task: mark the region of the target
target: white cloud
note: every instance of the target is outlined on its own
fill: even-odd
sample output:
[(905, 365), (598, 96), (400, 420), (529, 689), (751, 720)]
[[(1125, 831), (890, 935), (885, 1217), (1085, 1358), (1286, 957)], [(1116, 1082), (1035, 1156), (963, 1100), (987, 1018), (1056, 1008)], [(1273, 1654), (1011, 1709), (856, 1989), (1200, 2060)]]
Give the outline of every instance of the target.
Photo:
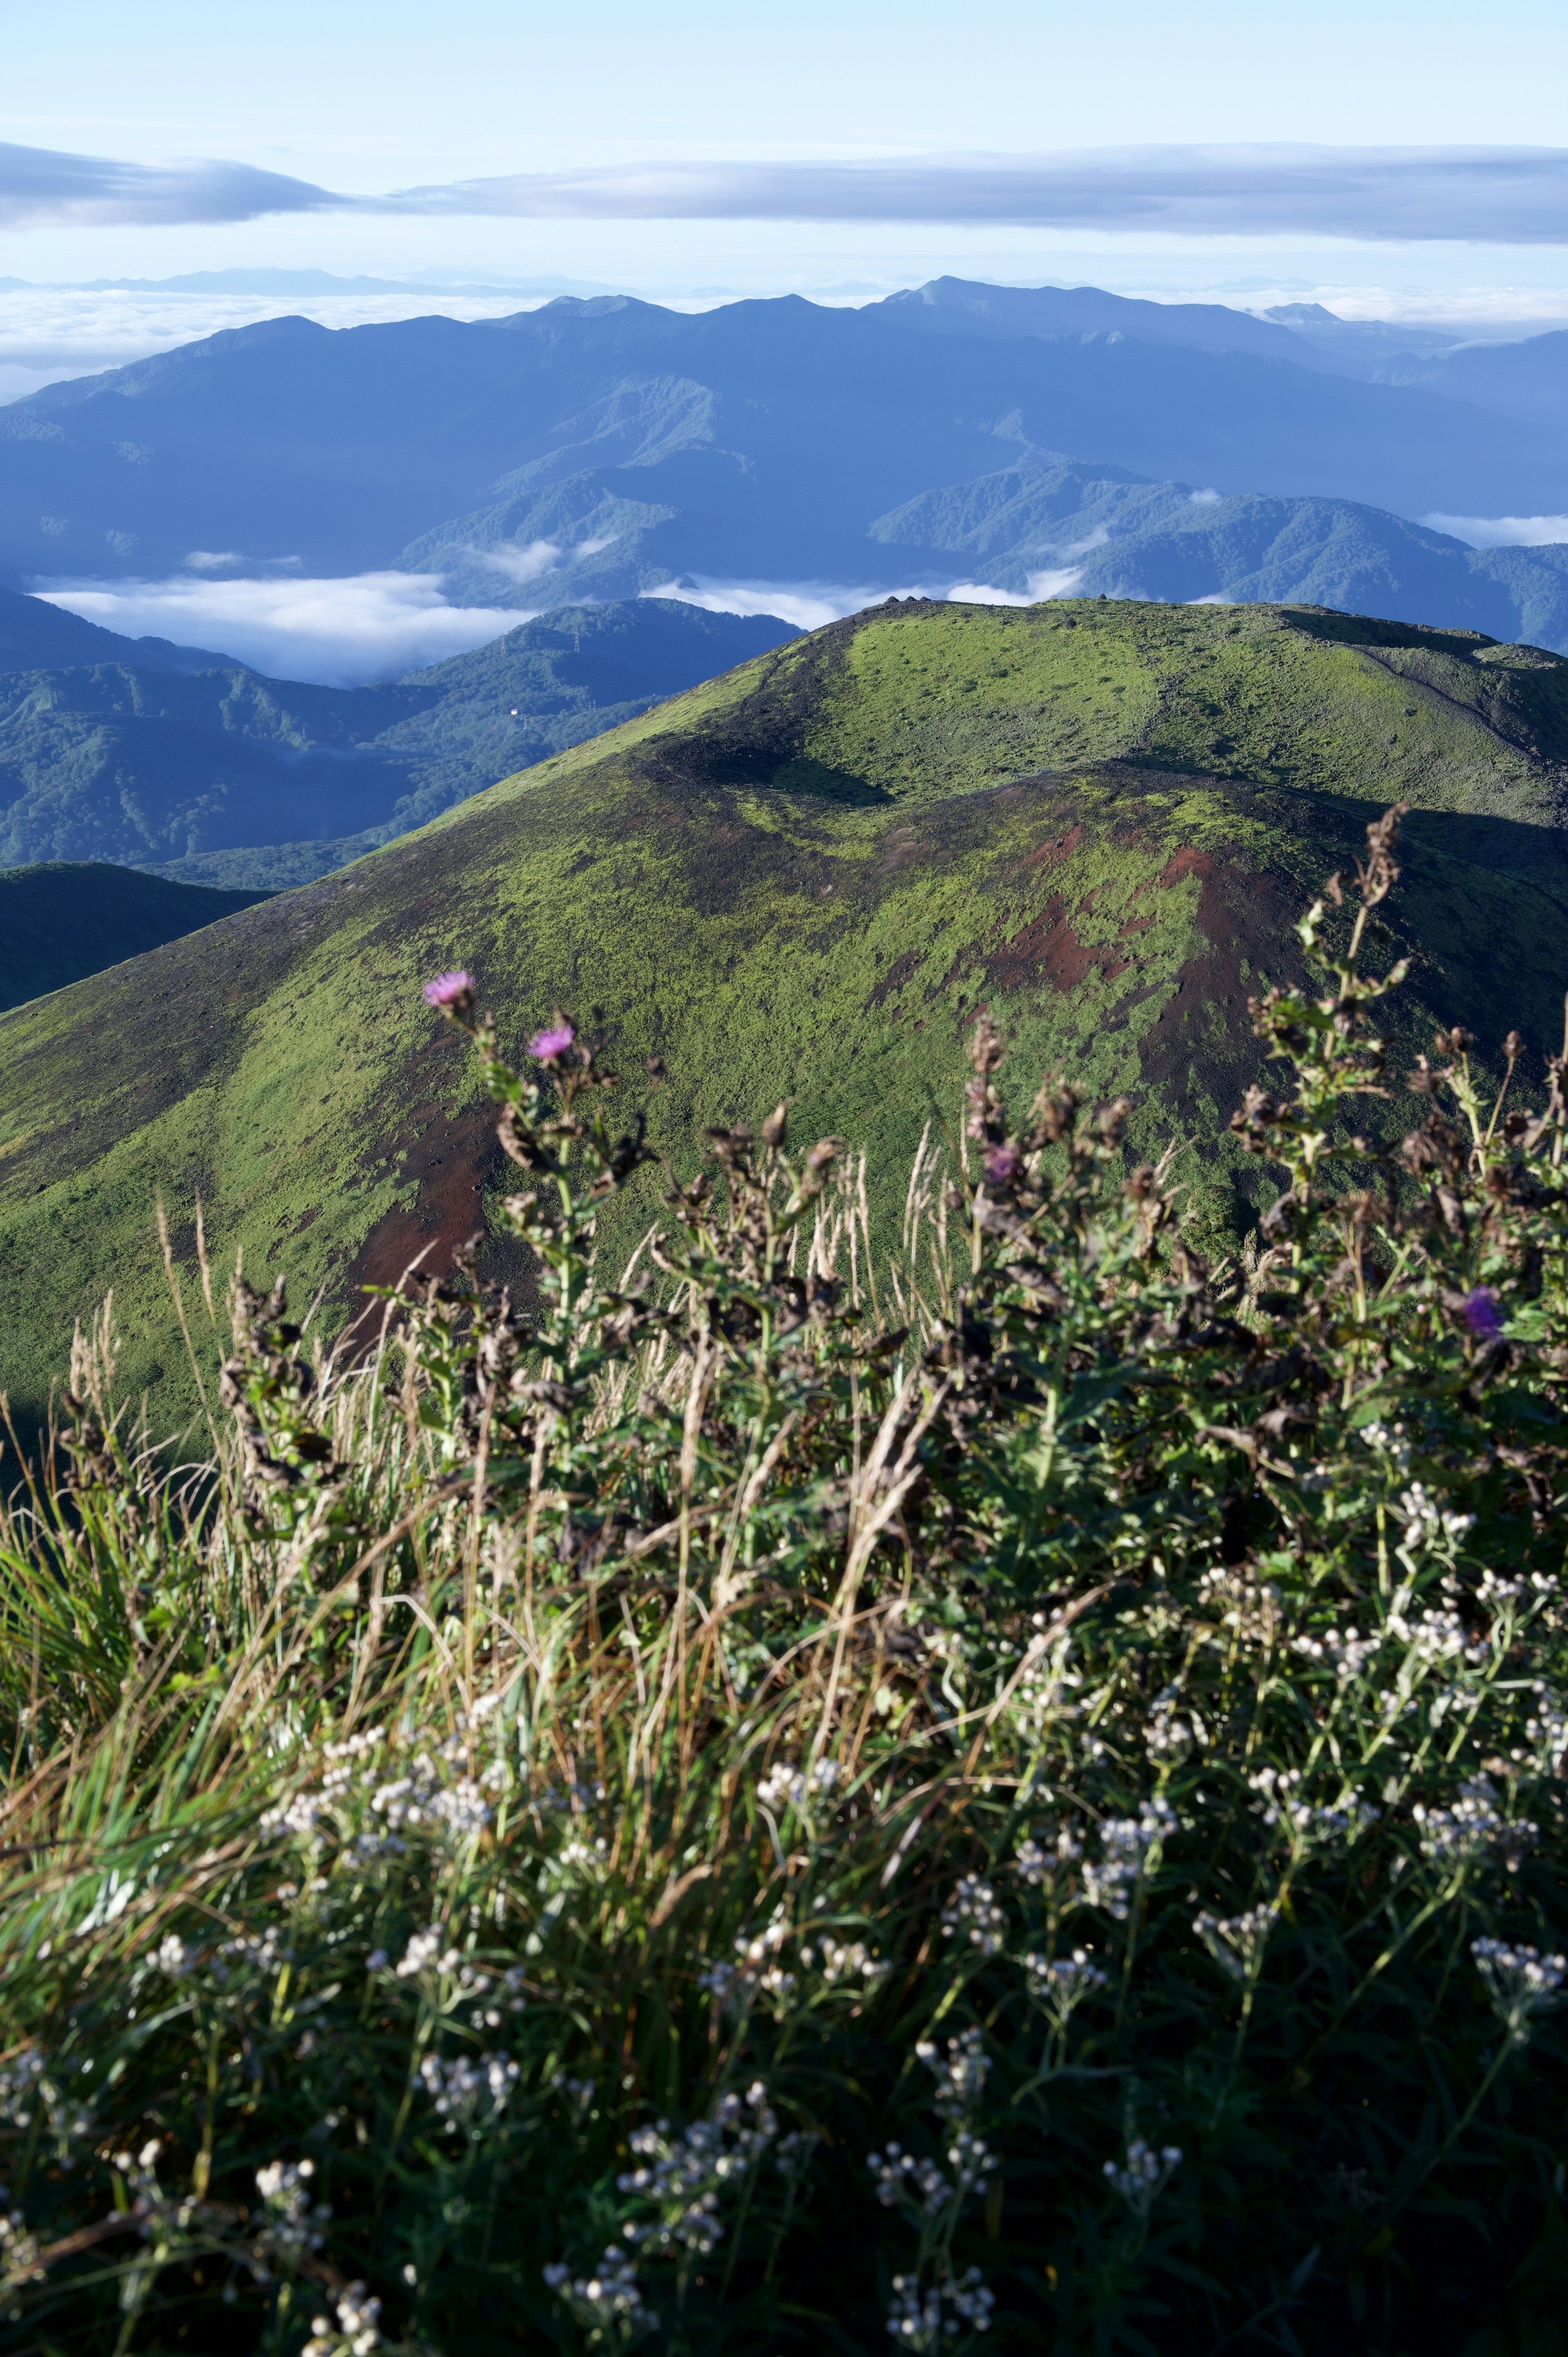
[(1039, 602), (1071, 595), (1081, 582), (1083, 567), (1069, 566), (1029, 572), (1026, 577), (1031, 601)]
[(155, 167), (0, 143), (0, 223), (9, 226), (206, 223), (242, 221), (272, 214), (319, 211), (345, 201), (308, 183), (231, 161), (193, 160)]
[(1014, 155), (940, 154), (877, 160), (646, 161), (422, 186), (380, 196), (344, 194), (230, 160), (202, 159), (152, 165), (0, 144), (0, 224), (17, 226), (239, 222), (276, 214), (338, 213), (627, 221), (671, 219), (985, 224), (1205, 236), (1323, 235), (1353, 239), (1568, 243), (1568, 149), (1517, 146), (1337, 146), (1235, 143), (1224, 145), (1152, 145)]
[(1061, 553), (1069, 556), (1078, 556), (1093, 551), (1107, 544), (1111, 537), (1109, 528), (1102, 524), (1094, 528), (1087, 537), (1068, 544)]
[(192, 549), (184, 559), (187, 565), (198, 571), (216, 570), (242, 562), (239, 552), (216, 552)]
[(1205, 488), (1193, 490), (1190, 495), (1191, 503), (1201, 506), (1207, 506), (1219, 503), (1223, 496), (1217, 489)]
[(335, 579), (216, 580), (184, 575), (159, 581), (35, 582), (35, 594), (100, 625), (132, 637), (154, 636), (220, 651), (271, 675), (342, 686), (389, 679), (492, 640), (531, 619), (518, 609), (448, 606), (438, 576), (388, 571)]
[(1070, 593), (1081, 577), (1081, 568), (1070, 567), (1029, 574), (1027, 595), (984, 583), (941, 581), (899, 587), (839, 584), (817, 580), (788, 582), (740, 581), (697, 576), (684, 581), (672, 581), (639, 594), (646, 597), (671, 597), (715, 612), (776, 616), (808, 630), (897, 597), (1023, 607)]
[(523, 546), (511, 544), (486, 548), (470, 547), (464, 552), (483, 565), (521, 585), (555, 568), (563, 554), (561, 545), (546, 539), (537, 539)]
[(1434, 512), (1419, 520), (1429, 528), (1466, 542), (1476, 547), (1530, 546), (1568, 543), (1568, 515), (1511, 516), (1490, 518), (1455, 516)]
[(1069, 150), (1024, 156), (942, 154), (886, 160), (641, 162), (472, 180), (358, 199), (359, 209), (444, 216), (483, 214), (536, 219), (672, 219), (999, 224), (1194, 235), (1323, 235), (1352, 239), (1528, 243), (1568, 243), (1568, 149), (1511, 146), (1377, 147), (1237, 143)]
[(1007, 591), (989, 584), (955, 583), (940, 593), (948, 601), (995, 605), (1026, 607), (1036, 601), (1030, 595)]
[(945, 594), (915, 585), (893, 591), (885, 587), (855, 586), (812, 581), (788, 583), (727, 580), (698, 576), (691, 582), (671, 582), (639, 593), (646, 597), (669, 597), (714, 612), (775, 616), (804, 630), (813, 629), (884, 601), (891, 596), (921, 597)]

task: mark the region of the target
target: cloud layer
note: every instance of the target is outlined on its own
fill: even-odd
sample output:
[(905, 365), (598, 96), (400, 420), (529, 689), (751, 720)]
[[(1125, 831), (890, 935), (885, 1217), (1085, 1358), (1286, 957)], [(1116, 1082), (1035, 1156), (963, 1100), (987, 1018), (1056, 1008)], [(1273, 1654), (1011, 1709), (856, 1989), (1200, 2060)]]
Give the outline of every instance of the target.
[(0, 143), (0, 227), (150, 225), (241, 221), (271, 214), (332, 210), (346, 201), (307, 183), (231, 161), (200, 160), (155, 167)]
[(341, 578), (212, 581), (191, 574), (158, 581), (34, 583), (35, 594), (105, 628), (131, 636), (158, 636), (181, 644), (215, 649), (272, 676), (344, 687), (391, 679), (489, 641), (531, 619), (518, 609), (450, 606), (445, 602), (440, 576), (387, 571)]
[(1324, 234), (1362, 240), (1568, 242), (1568, 150), (1509, 148), (1342, 148), (1260, 145), (1103, 149), (1022, 157), (930, 157), (883, 163), (654, 164), (489, 179), (411, 190), (378, 202), (378, 209), (432, 213), (487, 213), (528, 217), (736, 219), (944, 223), (1214, 235)]
[(1015, 156), (933, 156), (875, 162), (642, 164), (485, 178), (372, 196), (342, 194), (238, 163), (209, 160), (155, 167), (0, 144), (0, 225), (233, 222), (273, 213), (356, 211), (428, 216), (908, 222), (1219, 235), (1329, 235), (1359, 240), (1568, 244), (1568, 149), (1509, 147), (1148, 146)]

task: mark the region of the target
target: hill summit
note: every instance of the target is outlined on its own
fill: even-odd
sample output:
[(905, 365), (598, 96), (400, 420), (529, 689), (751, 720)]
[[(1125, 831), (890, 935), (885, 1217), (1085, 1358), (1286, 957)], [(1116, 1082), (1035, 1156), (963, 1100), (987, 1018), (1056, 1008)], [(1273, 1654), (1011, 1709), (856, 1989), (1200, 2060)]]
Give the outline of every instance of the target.
[[(1016, 608), (894, 601), (779, 648), (491, 789), (357, 864), (4, 1017), (0, 1043), (11, 1083), (0, 1128), (0, 1375), (25, 1413), (39, 1414), (77, 1318), (113, 1286), (126, 1375), (165, 1429), (196, 1404), (152, 1226), (155, 1197), (165, 1201), (177, 1261), (191, 1261), (197, 1198), (220, 1266), (242, 1248), (252, 1277), (281, 1271), (335, 1329), (418, 1254), (431, 1268), (488, 1222), (506, 1176), (466, 1058), (419, 996), (430, 974), (468, 968), (513, 1054), (555, 1005), (593, 1028), (631, 1096), (650, 1055), (669, 1072), (649, 1101), (653, 1136), (680, 1157), (704, 1124), (753, 1118), (789, 1097), (798, 1131), (845, 1135), (894, 1186), (932, 1111), (950, 1117), (974, 1016), (986, 1007), (1012, 1040), (1015, 1080), (1065, 1071), (1090, 1093), (1133, 1096), (1139, 1152), (1176, 1145), (1219, 1241), (1266, 1179), (1215, 1139), (1259, 1067), (1247, 999), (1299, 972), (1293, 920), (1328, 872), (1355, 860), (1369, 818), (1396, 798), (1413, 804), (1394, 928), (1419, 960), (1400, 1052), (1429, 1047), (1432, 1024), (1465, 1018), (1490, 1043), (1516, 1025), (1537, 1049), (1559, 1046), (1564, 982), (1568, 661), (1485, 639), (1295, 608), (1191, 608), (1094, 601)], [(607, 1253), (628, 1249), (647, 1204), (633, 1188), (603, 1235)], [(879, 1233), (897, 1234), (897, 1201), (872, 1201)]]

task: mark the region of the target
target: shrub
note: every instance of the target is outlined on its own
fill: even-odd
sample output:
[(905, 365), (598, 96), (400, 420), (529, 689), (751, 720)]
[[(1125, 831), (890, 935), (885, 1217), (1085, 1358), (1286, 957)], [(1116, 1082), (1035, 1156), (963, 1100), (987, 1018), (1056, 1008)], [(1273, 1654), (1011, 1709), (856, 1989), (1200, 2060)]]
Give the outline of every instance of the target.
[(1009, 1123), (997, 1035), (981, 1021), (960, 1135), (921, 1148), (900, 1254), (873, 1265), (854, 1162), (833, 1139), (791, 1153), (785, 1117), (709, 1134), (710, 1158), (614, 1280), (594, 1257), (595, 1210), (647, 1157), (592, 1047), (558, 1016), (513, 1070), (460, 974), (427, 994), (474, 1038), (521, 1186), (504, 1213), (536, 1272), (527, 1299), (483, 1281), (471, 1249), (447, 1278), (411, 1277), (369, 1364), (334, 1358), (240, 1277), (211, 1463), (174, 1474), (113, 1408), (112, 1322), (78, 1340), (55, 1451), (5, 1518), (0, 1695), (10, 1741), (3, 1974), (5, 2346), (54, 2351), (486, 2352), (515, 2349), (1153, 2351), (1547, 2348), (1563, 2292), (1561, 1772), (1568, 1751), (1562, 1518), (1568, 1343), (1563, 1059), (1528, 1105), (1512, 1039), (1495, 1100), (1461, 1032), (1413, 1072), (1417, 1125), (1383, 1144), (1359, 1134), (1357, 1098), (1391, 1091), (1363, 947), (1395, 875), (1390, 815), (1348, 899), (1337, 878), (1300, 928), (1323, 986), (1253, 1007), (1287, 1087), (1250, 1093), (1232, 1127), (1287, 1182), (1237, 1262), (1211, 1268), (1183, 1240), (1173, 1161), (1127, 1173), (1121, 1104), (1090, 1112), (1058, 1081)]

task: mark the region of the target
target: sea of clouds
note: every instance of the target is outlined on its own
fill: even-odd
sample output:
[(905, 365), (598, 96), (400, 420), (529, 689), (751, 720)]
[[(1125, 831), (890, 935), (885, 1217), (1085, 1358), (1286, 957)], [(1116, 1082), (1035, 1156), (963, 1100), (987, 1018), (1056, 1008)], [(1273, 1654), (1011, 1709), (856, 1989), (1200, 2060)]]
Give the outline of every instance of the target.
[[(134, 639), (151, 635), (228, 656), (271, 676), (346, 687), (390, 680), (493, 640), (549, 608), (548, 593), (531, 609), (453, 604), (446, 599), (442, 576), (387, 570), (338, 578), (213, 578), (201, 569), (225, 561), (221, 552), (192, 552), (190, 571), (164, 580), (52, 580), (33, 582), (33, 593), (98, 625)], [(681, 600), (714, 612), (776, 616), (802, 629), (814, 629), (895, 596), (1019, 606), (1073, 593), (1081, 569), (1069, 565), (1029, 575), (1028, 593), (1008, 591), (983, 582), (942, 580), (890, 584), (727, 579), (700, 576), (662, 585), (644, 595)]]

